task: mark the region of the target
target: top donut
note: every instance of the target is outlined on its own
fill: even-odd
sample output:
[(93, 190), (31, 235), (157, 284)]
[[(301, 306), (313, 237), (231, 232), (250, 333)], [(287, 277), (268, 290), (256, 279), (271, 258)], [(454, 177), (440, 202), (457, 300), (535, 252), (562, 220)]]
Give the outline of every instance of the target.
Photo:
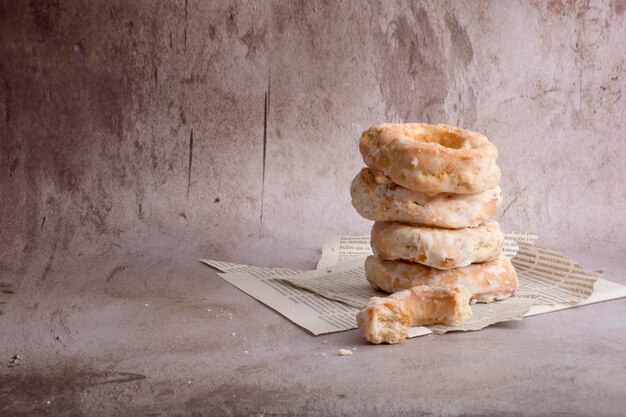
[(416, 191), (434, 194), (444, 192), (462, 194), (472, 194), (485, 191), (498, 185), (500, 178), (500, 169), (496, 164), (498, 149), (481, 134), (442, 124), (432, 125), (419, 123), (403, 124), (393, 124), (389, 123), (373, 126), (362, 133), (359, 144), (359, 148), (366, 165), (373, 169), (380, 171), (399, 185)]

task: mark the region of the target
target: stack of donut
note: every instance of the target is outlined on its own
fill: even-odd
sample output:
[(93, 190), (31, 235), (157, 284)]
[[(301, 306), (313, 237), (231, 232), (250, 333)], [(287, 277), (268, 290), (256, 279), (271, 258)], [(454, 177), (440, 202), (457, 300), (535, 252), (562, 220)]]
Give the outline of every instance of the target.
[(500, 170), (496, 162), (498, 154), (496, 147), (481, 134), (445, 125), (411, 124), (381, 124), (367, 129), (361, 136), (359, 147), (367, 168), (362, 169), (353, 180), (351, 187), (352, 204), (361, 216), (375, 222), (371, 234), (372, 255), (365, 260), (366, 278), (374, 289), (397, 294), (384, 298), (373, 298), (358, 316), (359, 327), (367, 339), (374, 343), (396, 343), (405, 338), (410, 326), (463, 321), (471, 316), (470, 303), (481, 302), (486, 303), (504, 299), (512, 295), (517, 287), (517, 276), (511, 263), (501, 252), (504, 237), (497, 222), (489, 219), (501, 203)]

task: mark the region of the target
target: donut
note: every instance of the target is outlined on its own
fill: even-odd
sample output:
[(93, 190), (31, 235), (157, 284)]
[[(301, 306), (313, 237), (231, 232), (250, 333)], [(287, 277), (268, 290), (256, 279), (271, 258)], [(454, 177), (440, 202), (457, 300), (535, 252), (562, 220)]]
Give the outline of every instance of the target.
[(409, 327), (442, 323), (447, 324), (460, 322), (466, 320), (472, 316), (472, 311), (469, 302), (471, 294), (465, 287), (452, 285), (440, 287), (419, 286), (392, 294), (386, 297), (372, 297), (367, 304), (357, 315), (357, 324), (364, 337), (373, 344), (384, 343), (395, 344), (407, 338)]
[(384, 260), (406, 260), (419, 263), (440, 269), (447, 269), (463, 267), (475, 263), (493, 260), (499, 256), (504, 241), (504, 237), (497, 221), (489, 220), (477, 227), (457, 229), (441, 229), (424, 226), (410, 225), (398, 222), (374, 222), (371, 234), (371, 244), (374, 255)]
[(365, 262), (365, 271), (366, 277), (373, 289), (391, 293), (421, 285), (436, 286), (457, 284), (465, 287), (472, 293), (471, 302), (488, 303), (505, 299), (511, 296), (517, 288), (518, 282), (515, 269), (509, 259), (502, 254), (498, 258), (482, 263), (472, 264), (465, 267), (446, 270), (441, 270), (416, 263), (404, 261), (385, 261), (370, 255)]
[(352, 199), (352, 204), (359, 214), (366, 219), (376, 221), (395, 221), (446, 228), (453, 228), (476, 227), (491, 217), (497, 209), (502, 199), (502, 194), (499, 186), (476, 194), (453, 194), (449, 193), (429, 194), (411, 190), (398, 185), (380, 173), (365, 167), (356, 176), (352, 182), (350, 191)]
[(362, 133), (359, 143), (359, 148), (365, 164), (371, 168), (381, 172), (395, 183), (412, 190), (427, 193), (440, 193), (473, 194), (489, 190), (498, 185), (501, 173), (496, 161), (498, 154), (497, 148), (481, 134), (441, 124), (437, 125), (410, 123), (412, 124), (382, 124), (371, 127)]

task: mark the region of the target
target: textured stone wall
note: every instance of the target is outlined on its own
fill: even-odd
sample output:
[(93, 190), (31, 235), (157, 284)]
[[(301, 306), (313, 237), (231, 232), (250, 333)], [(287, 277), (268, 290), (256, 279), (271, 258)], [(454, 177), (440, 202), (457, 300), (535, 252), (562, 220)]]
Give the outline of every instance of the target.
[(353, 1), (148, 1), (2, 0), (0, 6), (0, 247), (5, 263), (40, 250), (85, 253), (148, 241), (156, 245), (163, 236), (201, 247), (206, 255), (235, 260), (240, 242), (282, 241), (306, 248), (318, 247), (324, 235), (368, 233), (370, 223), (359, 218), (349, 202), (349, 183), (362, 165), (356, 144), (359, 133), (371, 124), (386, 121), (443, 122), (483, 132), (499, 147), (505, 200), (499, 216), (506, 230), (542, 230), (543, 241), (556, 248), (626, 247), (625, 145), (626, 1), (357, 2)]

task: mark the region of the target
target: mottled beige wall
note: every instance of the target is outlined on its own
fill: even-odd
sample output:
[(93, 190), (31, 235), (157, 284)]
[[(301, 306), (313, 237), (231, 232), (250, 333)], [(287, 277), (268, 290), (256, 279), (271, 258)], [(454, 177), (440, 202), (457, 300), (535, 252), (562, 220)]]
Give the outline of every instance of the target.
[(0, 2), (0, 243), (5, 261), (40, 248), (81, 253), (149, 240), (156, 246), (163, 235), (186, 240), (213, 256), (236, 260), (239, 241), (285, 240), (303, 248), (316, 247), (325, 235), (368, 233), (369, 225), (350, 207), (348, 185), (362, 164), (356, 145), (358, 134), (369, 125), (384, 121), (444, 122), (483, 132), (499, 147), (505, 198), (500, 218), (506, 230), (541, 230), (545, 242), (557, 248), (588, 248), (613, 243), (626, 248), (625, 145), (626, 1), (327, 2), (321, 1), (103, 1), (45, 0), (28, 2), (4, 0)]

